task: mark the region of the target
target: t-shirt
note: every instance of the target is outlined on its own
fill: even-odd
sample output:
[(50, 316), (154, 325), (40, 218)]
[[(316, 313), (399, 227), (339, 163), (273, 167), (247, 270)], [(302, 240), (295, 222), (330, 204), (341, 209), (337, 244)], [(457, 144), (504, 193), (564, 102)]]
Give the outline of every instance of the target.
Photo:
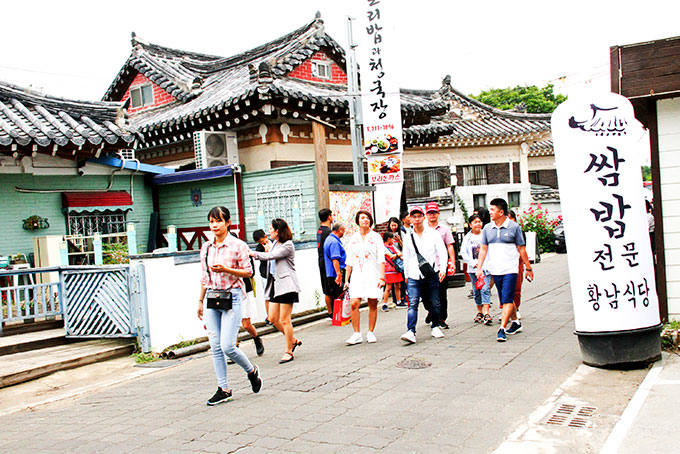
[(516, 247), (525, 245), (524, 236), (518, 224), (507, 218), (499, 228), (493, 221), (485, 226), (482, 231), (482, 245), (488, 245), (488, 251), (483, 266), (484, 269), (488, 269), (491, 275), (517, 274), (519, 270), (519, 253)]
[(324, 258), (324, 251), (323, 246), (326, 239), (331, 233), (331, 229), (329, 227), (324, 225), (320, 225), (317, 231), (317, 247), (318, 257), (321, 264)]
[[(464, 236), (461, 248), (461, 255), (468, 266), (468, 273), (473, 273), (476, 269), (480, 249), (482, 242), (482, 232), (476, 235), (471, 231)], [(488, 267), (484, 266), (485, 270)]]
[(334, 234), (330, 234), (324, 243), (324, 257), (326, 273), (326, 277), (337, 277), (335, 269), (333, 265), (333, 260), (338, 260), (341, 271), (346, 267), (346, 252), (340, 239)]
[[(259, 266), (259, 271), (260, 275), (263, 279), (267, 277), (267, 262), (263, 260), (261, 260)], [(265, 252), (265, 250), (264, 246), (259, 243), (256, 246), (256, 251), (259, 252)]]

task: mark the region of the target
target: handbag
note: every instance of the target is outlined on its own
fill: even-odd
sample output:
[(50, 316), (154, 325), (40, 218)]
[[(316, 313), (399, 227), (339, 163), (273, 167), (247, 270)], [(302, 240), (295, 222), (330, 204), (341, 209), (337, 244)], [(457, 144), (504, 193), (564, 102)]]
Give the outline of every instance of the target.
[(390, 259), (389, 257), (386, 257), (386, 260), (390, 262), (394, 268), (396, 272), (401, 274), (404, 270), (403, 265), (403, 259), (399, 257), (395, 257), (394, 259)]
[(437, 273), (432, 266), (419, 252), (412, 232), (411, 234), (411, 239), (417, 256), (418, 264), (419, 269), (424, 278), (429, 279), (437, 276)]
[(347, 325), (350, 321), (351, 317), (351, 303), (348, 291), (344, 291), (338, 298), (334, 300), (333, 311), (332, 326), (343, 326)]
[[(211, 309), (217, 309), (228, 310), (232, 309), (233, 297), (231, 289), (208, 289), (206, 293), (206, 308)], [(208, 252), (207, 250), (205, 259), (207, 271), (209, 275), (210, 282), (212, 282), (212, 278), (208, 261)], [(209, 251), (210, 246), (209, 244), (208, 249)]]

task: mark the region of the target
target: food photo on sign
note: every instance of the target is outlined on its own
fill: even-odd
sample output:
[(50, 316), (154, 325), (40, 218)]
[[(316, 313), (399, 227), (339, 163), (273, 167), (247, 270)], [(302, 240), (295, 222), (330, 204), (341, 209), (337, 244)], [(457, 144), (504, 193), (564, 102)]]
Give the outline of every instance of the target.
[(381, 138), (379, 137), (368, 141), (365, 145), (365, 154), (368, 156), (373, 154), (386, 153), (399, 152), (399, 140), (398, 138), (388, 134)]
[(368, 159), (368, 165), (369, 179), (371, 184), (375, 183), (392, 182), (399, 182), (403, 181), (401, 159), (401, 155), (397, 154), (386, 154), (388, 155), (370, 156)]

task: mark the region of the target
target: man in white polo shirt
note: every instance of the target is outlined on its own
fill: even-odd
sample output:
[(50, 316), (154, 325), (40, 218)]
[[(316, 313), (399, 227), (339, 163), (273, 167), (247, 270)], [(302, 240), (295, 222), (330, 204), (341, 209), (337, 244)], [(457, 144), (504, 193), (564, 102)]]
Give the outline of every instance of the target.
[[(526, 251), (524, 237), (518, 224), (512, 221), (507, 217), (508, 209), (507, 201), (498, 197), (490, 202), (490, 212), (491, 222), (483, 228), (481, 246), (478, 259), (477, 273), (478, 277), (482, 272), (482, 263), (488, 269), (498, 290), (500, 304), (502, 305), (502, 324), (497, 334), (497, 341), (504, 343), (507, 339), (507, 334), (516, 334), (522, 330), (521, 322), (514, 320), (516, 309), (513, 302), (518, 272), (520, 256), (525, 266), (525, 276), (530, 283), (534, 276)], [(507, 324), (510, 318), (514, 319), (511, 325), (506, 331)]]
[[(414, 206), (409, 211), (413, 229), (411, 233), (404, 236), (403, 241), (403, 251), (404, 269), (409, 298), (409, 303), (407, 317), (407, 330), (400, 338), (409, 343), (416, 343), (416, 326), (418, 315), (418, 305), (421, 298), (426, 299), (430, 302), (430, 313), (432, 321), (431, 336), (437, 338), (444, 337), (440, 327), (441, 318), (440, 313), (439, 287), (447, 272), (448, 255), (440, 234), (435, 230), (425, 226), (425, 213), (422, 207)], [(432, 276), (425, 276), (421, 271), (418, 259), (419, 253), (431, 266), (434, 271)]]

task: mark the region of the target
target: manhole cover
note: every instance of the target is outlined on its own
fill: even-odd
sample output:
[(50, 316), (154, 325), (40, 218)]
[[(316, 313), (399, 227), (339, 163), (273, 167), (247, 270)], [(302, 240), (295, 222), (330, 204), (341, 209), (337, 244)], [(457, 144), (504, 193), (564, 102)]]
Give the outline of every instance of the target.
[(594, 415), (596, 407), (574, 405), (570, 404), (561, 404), (545, 419), (545, 424), (556, 425), (578, 428), (587, 428), (591, 427), (590, 417)]
[(397, 363), (397, 367), (408, 369), (423, 369), (431, 366), (433, 364), (422, 359), (413, 357), (408, 357), (403, 360)]

